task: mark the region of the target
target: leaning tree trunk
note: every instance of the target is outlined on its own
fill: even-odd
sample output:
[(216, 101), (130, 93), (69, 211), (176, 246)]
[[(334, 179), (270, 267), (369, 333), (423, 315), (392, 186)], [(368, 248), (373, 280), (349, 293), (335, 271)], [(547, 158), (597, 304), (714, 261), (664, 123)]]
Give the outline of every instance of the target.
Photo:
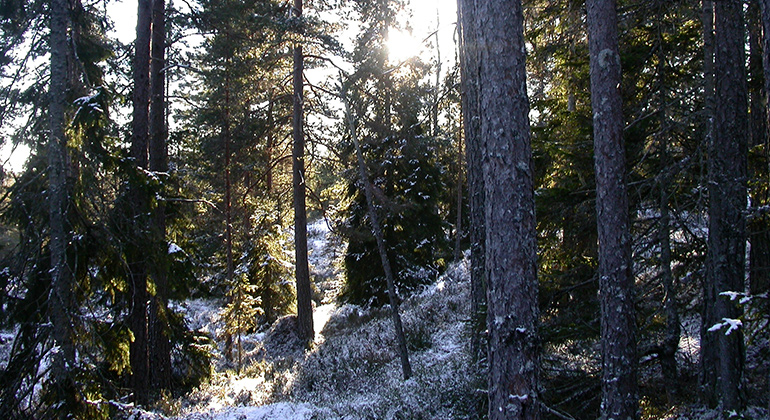
[[(303, 130), (303, 71), (304, 67), (302, 47), (298, 41), (293, 50), (294, 65), (293, 70), (293, 176), (293, 184), (295, 223), (295, 247), (298, 331), (300, 336), (308, 345), (312, 342), (314, 336), (311, 291), (309, 272), (307, 241), (306, 187), (304, 152), (305, 142)], [(299, 19), (302, 14), (302, 0), (294, 0), (294, 16)]]
[(482, 353), (482, 336), (486, 328), (486, 301), (485, 248), (486, 234), (484, 213), (485, 195), (481, 163), (484, 150), (484, 144), (480, 132), (479, 95), (478, 91), (479, 81), (479, 70), (476, 16), (476, 2), (468, 0), (458, 0), (458, 16), (461, 46), (459, 53), (462, 84), (462, 99), (463, 129), (465, 138), (468, 194), (470, 207), (469, 224), (471, 276), (471, 320), (472, 325), (471, 352), (474, 361), (478, 361)]
[(408, 350), (399, 311), (399, 302), (396, 293), (395, 280), (387, 253), (387, 248), (385, 242), (374, 199), (374, 188), (369, 180), (366, 168), (366, 164), (358, 136), (355, 122), (346, 94), (344, 85), (341, 98), (345, 107), (345, 113), (348, 125), (348, 129), (354, 144), (358, 164), (360, 184), (364, 191), (367, 204), (367, 210), (373, 233), (376, 240), (383, 270), (385, 274), (388, 290), (388, 294), (391, 307), (391, 314), (397, 341), (399, 353), (401, 360), (403, 379), (408, 380), (412, 375), (412, 371), (408, 356)]
[(537, 323), (538, 316), (537, 251), (535, 224), (534, 182), (529, 120), (529, 101), (527, 95), (525, 62), (526, 52), (523, 34), (523, 8), (520, 0), (489, 0), (476, 3), (474, 11), (468, 2), (462, 2), (462, 14), (471, 13), (476, 25), (478, 79), (476, 83), (479, 114), (466, 117), (466, 121), (483, 116), (480, 121), (480, 136), (483, 140), (482, 170), (485, 198), (486, 256), (488, 353), (489, 375), (488, 381), (489, 419), (538, 419), (540, 414), (538, 387), (539, 355)]
[(621, 72), (618, 41), (616, 4), (614, 0), (587, 0), (587, 18), (589, 37), (591, 96), (594, 130), (594, 144), (597, 196), (597, 216), (599, 251), (599, 272), (602, 360), (602, 392), (601, 419), (634, 419), (638, 417), (636, 334), (632, 264), (626, 179), (626, 165), (623, 132), (624, 123), (620, 90)]
[(65, 105), (67, 101), (67, 54), (68, 50), (67, 33), (69, 8), (67, 0), (51, 0), (50, 35), (49, 39), (51, 55), (50, 61), (51, 69), (49, 93), (49, 116), (48, 185), (50, 239), (49, 244), (51, 263), (51, 287), (48, 301), (49, 317), (53, 330), (53, 337), (56, 344), (61, 350), (54, 359), (51, 366), (52, 378), (60, 389), (68, 392), (69, 372), (67, 366), (75, 366), (75, 352), (72, 327), (70, 320), (70, 311), (74, 308), (73, 283), (73, 275), (67, 261), (68, 225), (67, 204), (69, 200), (66, 173), (67, 142), (65, 132)]
[[(163, 200), (157, 200), (153, 215), (151, 232), (152, 236), (153, 252), (156, 257), (150, 274), (155, 284), (155, 295), (151, 297), (148, 324), (151, 386), (155, 391), (171, 389), (171, 351), (170, 336), (167, 313), (168, 285), (168, 247), (166, 241), (166, 208)], [(168, 171), (167, 131), (165, 117), (166, 112), (165, 89), (165, 0), (154, 0), (152, 10), (151, 58), (150, 69), (151, 102), (150, 109), (149, 167), (151, 171), (163, 173)], [(163, 175), (161, 179), (167, 179)]]
[[(147, 404), (150, 392), (147, 317), (147, 303), (148, 297), (147, 288), (148, 262), (145, 250), (148, 224), (146, 218), (149, 208), (149, 198), (142, 181), (138, 181), (129, 187), (130, 211), (130, 223), (132, 227), (132, 235), (127, 246), (127, 261), (129, 272), (129, 293), (131, 297), (130, 324), (134, 337), (130, 347), (130, 361), (133, 377), (134, 399), (137, 404)], [(138, 0), (137, 36), (135, 43), (133, 109), (131, 155), (136, 166), (136, 180), (142, 180), (141, 171), (148, 168), (149, 84), (151, 16), (151, 0)]]
[[(743, 1), (738, 0), (721, 0), (715, 3), (715, 47), (716, 97), (714, 137), (709, 149), (709, 232), (706, 268), (705, 297), (713, 299), (708, 308), (714, 312), (704, 319), (720, 322), (726, 319), (737, 319), (741, 314), (736, 302), (720, 294), (729, 291), (743, 292), (744, 288), (745, 267), (746, 231), (745, 207), (747, 196), (746, 176), (747, 172), (748, 122), (748, 102), (744, 47)], [(716, 334), (715, 342), (717, 355), (715, 392), (722, 410), (739, 410), (745, 405), (742, 388), (744, 360), (743, 333), (739, 330), (726, 334), (724, 330), (712, 331), (706, 330), (705, 335)]]

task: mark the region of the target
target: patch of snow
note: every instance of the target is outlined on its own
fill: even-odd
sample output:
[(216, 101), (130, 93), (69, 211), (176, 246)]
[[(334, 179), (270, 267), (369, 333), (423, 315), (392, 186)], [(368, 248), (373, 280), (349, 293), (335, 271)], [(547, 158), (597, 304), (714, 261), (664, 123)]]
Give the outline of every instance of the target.
[(741, 320), (736, 319), (722, 318), (723, 322), (715, 324), (708, 329), (709, 332), (714, 332), (726, 327), (725, 335), (730, 335), (732, 332), (737, 330), (743, 325)]
[(179, 252), (183, 252), (183, 250), (176, 244), (172, 242), (169, 242), (168, 247), (168, 254), (174, 254)]
[(309, 420), (313, 414), (313, 407), (308, 404), (301, 404), (281, 402), (263, 406), (233, 407), (190, 414), (185, 416), (175, 417), (172, 419), (179, 420), (279, 420)]

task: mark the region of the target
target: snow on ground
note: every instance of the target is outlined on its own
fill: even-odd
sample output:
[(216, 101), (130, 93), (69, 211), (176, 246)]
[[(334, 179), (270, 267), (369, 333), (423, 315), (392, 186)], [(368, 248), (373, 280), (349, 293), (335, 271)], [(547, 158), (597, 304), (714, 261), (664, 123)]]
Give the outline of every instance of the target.
[(264, 406), (234, 407), (230, 407), (220, 410), (213, 410), (206, 412), (198, 412), (182, 417), (175, 417), (172, 419), (197, 420), (292, 420), (309, 420), (313, 414), (313, 410), (311, 406), (307, 404), (297, 404), (281, 402)]
[(5, 369), (9, 361), (14, 339), (16, 335), (17, 331), (15, 330), (0, 330), (0, 370)]
[[(231, 371), (220, 371), (210, 381), (181, 400), (175, 417), (165, 417), (155, 413), (144, 412), (135, 419), (213, 420), (306, 419), (376, 419), (419, 418), (432, 419), (465, 418), (475, 409), (480, 395), (476, 390), (479, 384), (469, 368), (465, 335), (468, 298), (468, 273), (465, 263), (453, 267), (439, 281), (404, 301), (401, 310), (414, 376), (408, 381), (403, 380), (389, 308), (364, 308), (353, 305), (336, 306), (335, 302), (336, 285), (321, 290), (320, 303), (314, 310), (314, 322), (317, 338), (310, 351), (268, 355), (269, 359), (252, 358), (240, 377)], [(326, 224), (316, 222), (308, 228), (315, 283), (339, 281), (338, 259), (342, 254), (341, 242), (336, 242)], [(215, 305), (210, 301), (190, 301), (183, 304), (191, 326), (202, 331), (216, 332)]]
[(329, 304), (334, 302), (343, 284), (343, 275), (341, 266), (345, 249), (345, 245), (341, 237), (332, 232), (328, 221), (322, 218), (308, 225), (308, 259), (314, 284), (319, 291), (321, 304)]

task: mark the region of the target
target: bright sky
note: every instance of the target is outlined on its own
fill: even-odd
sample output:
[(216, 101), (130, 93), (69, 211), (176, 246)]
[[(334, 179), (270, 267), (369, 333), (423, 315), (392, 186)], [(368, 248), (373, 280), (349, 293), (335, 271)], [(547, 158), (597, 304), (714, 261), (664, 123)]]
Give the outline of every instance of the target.
[[(456, 17), (456, 0), (410, 0), (408, 17), (403, 17), (405, 25), (412, 28), (411, 34), (407, 32), (391, 31), (391, 39), (389, 46), (391, 53), (391, 60), (396, 62), (404, 60), (415, 55), (430, 54), (426, 59), (435, 60), (435, 50), (429, 49), (429, 44), (434, 43), (436, 39), (431, 35), (438, 30), (439, 45), (444, 72), (454, 62), (454, 38)], [(137, 5), (135, 0), (119, 0), (108, 3), (108, 13), (113, 17), (115, 28), (112, 34), (125, 44), (133, 42), (135, 35)], [(0, 147), (0, 162), (6, 170), (21, 172), (30, 152), (28, 146), (20, 145), (14, 148), (9, 143)]]
[[(457, 18), (456, 11), (456, 0), (410, 0), (409, 11), (411, 16), (408, 20), (409, 25), (413, 30), (411, 35), (407, 33), (395, 33), (391, 40), (394, 44), (391, 48), (394, 60), (399, 61), (421, 53), (426, 52), (428, 43), (436, 41), (432, 37), (426, 40), (434, 31), (439, 30), (439, 44), (443, 63), (451, 63), (454, 59), (454, 46), (453, 37)], [(109, 3), (108, 10), (115, 22), (115, 30), (114, 34), (122, 43), (131, 43), (135, 37), (136, 13), (136, 0), (120, 0)]]
[(408, 21), (409, 25), (412, 29), (412, 34), (396, 34), (395, 38), (391, 35), (391, 43), (398, 44), (399, 48), (389, 45), (391, 59), (400, 60), (424, 53), (429, 53), (435, 56), (435, 51), (428, 51), (428, 43), (435, 43), (435, 38), (431, 35), (438, 30), (439, 46), (442, 62), (446, 71), (447, 65), (454, 62), (454, 35), (457, 18), (456, 5), (456, 0), (411, 0), (408, 7), (412, 13)]

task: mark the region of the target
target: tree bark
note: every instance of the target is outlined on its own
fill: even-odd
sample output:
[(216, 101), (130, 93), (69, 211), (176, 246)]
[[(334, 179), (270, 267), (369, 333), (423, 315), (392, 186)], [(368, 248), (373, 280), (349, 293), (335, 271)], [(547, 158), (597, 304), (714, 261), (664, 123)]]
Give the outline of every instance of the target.
[(60, 389), (68, 389), (69, 373), (75, 362), (75, 350), (70, 316), (74, 307), (73, 284), (73, 275), (67, 261), (67, 247), (69, 232), (67, 210), (67, 204), (69, 200), (66, 172), (67, 141), (65, 131), (65, 114), (68, 76), (67, 55), (68, 48), (67, 35), (69, 9), (67, 0), (52, 0), (50, 22), (50, 62), (51, 70), (49, 96), (48, 183), (50, 238), (49, 246), (51, 263), (51, 287), (48, 299), (48, 314), (53, 330), (53, 337), (56, 344), (61, 350), (54, 358), (51, 366), (53, 379)]
[(626, 178), (625, 150), (623, 136), (624, 123), (620, 90), (621, 72), (618, 41), (616, 4), (614, 0), (586, 0), (589, 43), (591, 91), (594, 131), (594, 144), (597, 196), (597, 210), (599, 253), (599, 275), (602, 353), (602, 392), (601, 419), (634, 419), (638, 417), (636, 334), (634, 296)]
[[(149, 367), (147, 317), (147, 302), (148, 298), (147, 287), (148, 263), (146, 253), (144, 249), (147, 230), (146, 216), (148, 211), (149, 201), (144, 186), (140, 185), (130, 186), (129, 196), (131, 200), (130, 221), (133, 225), (133, 236), (129, 241), (127, 255), (129, 274), (129, 292), (131, 297), (130, 326), (134, 336), (130, 349), (130, 361), (133, 377), (134, 399), (137, 404), (146, 404), (148, 400), (150, 382), (149, 377)], [(149, 90), (151, 15), (151, 0), (138, 0), (137, 36), (135, 43), (133, 109), (131, 155), (140, 178), (142, 169), (147, 169), (148, 163)]]
[(458, 130), (457, 137), (457, 157), (456, 192), (456, 200), (455, 239), (453, 259), (456, 262), (460, 261), (462, 257), (462, 248), (463, 226), (462, 224), (463, 212), (463, 139), (462, 132)]
[[(484, 143), (482, 162), (483, 183), (486, 198), (484, 212), (486, 232), (487, 323), (489, 345), (488, 358), (489, 370), (488, 391), (490, 420), (505, 419), (538, 419), (540, 415), (538, 387), (539, 353), (537, 324), (538, 316), (537, 250), (535, 224), (534, 185), (525, 63), (526, 52), (523, 34), (523, 10), (520, 0), (489, 0), (476, 3), (475, 16), (477, 42), (479, 114), (470, 116), (469, 120), (481, 116), (480, 135)], [(464, 1), (462, 14), (469, 12)]]
[(479, 87), (478, 35), (476, 21), (476, 2), (469, 0), (458, 0), (458, 16), (461, 47), (459, 53), (462, 84), (462, 100), (463, 126), (466, 148), (466, 160), (470, 209), (469, 222), (471, 277), (471, 317), (472, 321), (471, 352), (474, 361), (478, 361), (485, 350), (481, 348), (482, 336), (486, 326), (486, 290), (485, 257), (486, 225), (484, 213), (485, 195), (481, 162), (484, 151), (484, 142), (480, 132)]
[[(298, 43), (294, 46), (293, 55), (293, 154), (293, 184), (295, 223), (295, 246), (297, 305), (298, 331), (301, 338), (309, 345), (313, 342), (314, 333), (307, 242), (306, 187), (304, 152), (305, 144), (303, 129), (303, 76), (304, 64), (302, 46)], [(294, 16), (299, 19), (302, 15), (302, 0), (294, 0)]]
[[(706, 330), (716, 322), (712, 307), (716, 298), (713, 294), (713, 288), (704, 287), (701, 336), (701, 391), (703, 400), (708, 406), (713, 407), (717, 404), (716, 380), (717, 354), (716, 338), (714, 334), (709, 334)], [(703, 30), (704, 60), (704, 109), (706, 129), (706, 136), (704, 140), (708, 148), (713, 143), (716, 94), (716, 85), (714, 69), (714, 41), (713, 23), (714, 17), (712, 0), (703, 0), (701, 18)]]
[[(168, 285), (168, 245), (166, 241), (166, 222), (165, 203), (161, 200), (157, 200), (153, 213), (152, 228), (153, 244), (156, 260), (152, 266), (151, 275), (155, 285), (155, 295), (151, 297), (148, 324), (151, 385), (154, 391), (171, 389), (171, 347), (167, 313)], [(151, 92), (150, 118), (149, 161), (150, 171), (164, 173), (168, 171), (167, 131), (165, 115), (166, 111), (165, 90), (165, 45), (166, 41), (165, 26), (165, 0), (153, 0), (152, 19), (150, 78)]]
[[(767, 180), (770, 175), (770, 161), (768, 154), (769, 145), (767, 99), (765, 73), (763, 69), (765, 58), (769, 54), (763, 54), (763, 38), (761, 5), (765, 0), (750, 3), (748, 13), (750, 56), (750, 80), (749, 88), (751, 121), (750, 128), (751, 141), (749, 146), (752, 154), (749, 167), (749, 175), (755, 185), (751, 192), (751, 207), (758, 207), (769, 204)], [(749, 260), (750, 268), (749, 281), (751, 294), (757, 295), (767, 292), (770, 288), (770, 219), (765, 215), (754, 217), (749, 226), (749, 241), (751, 245)]]
[[(704, 319), (720, 322), (725, 319), (737, 319), (741, 314), (736, 302), (720, 295), (723, 291), (744, 291), (746, 232), (745, 210), (747, 195), (746, 178), (747, 174), (748, 120), (748, 102), (744, 47), (744, 37), (743, 2), (739, 0), (723, 0), (715, 3), (715, 47), (716, 95), (719, 99), (715, 108), (714, 137), (709, 149), (709, 231), (706, 270), (705, 297), (714, 299), (708, 307), (714, 313)], [(717, 393), (719, 404), (723, 410), (741, 410), (745, 404), (742, 386), (744, 361), (743, 336), (741, 329), (727, 335), (723, 329), (715, 332), (706, 331), (706, 335), (714, 334), (717, 354), (716, 387), (711, 389)]]
[[(225, 235), (226, 267), (226, 281), (227, 287), (237, 287), (234, 278), (235, 267), (234, 258), (232, 203), (231, 162), (231, 127), (230, 114), (231, 110), (230, 97), (230, 74), (228, 70), (225, 75), (225, 91), (224, 118), (222, 132), (222, 139), (224, 146), (225, 170)], [(225, 338), (225, 356), (228, 361), (232, 362), (233, 335), (228, 332)], [(238, 328), (240, 332), (240, 326)]]
[[(763, 79), (765, 114), (765, 130), (770, 129), (770, 0), (758, 0), (761, 15), (762, 35), (762, 49)], [(758, 289), (757, 292), (764, 293), (770, 289), (770, 258), (768, 258), (767, 266), (762, 267), (763, 272), (761, 277), (763, 281), (754, 281), (753, 275), (750, 282), (752, 289), (752, 293), (756, 293), (754, 289)], [(763, 145), (764, 157), (766, 165), (765, 170), (770, 175), (770, 132), (766, 132)], [(768, 244), (767, 253), (766, 255), (770, 255), (770, 244)], [(755, 244), (752, 241), (752, 250)], [(765, 198), (770, 202), (770, 197)], [(770, 236), (770, 232), (766, 235)], [(752, 261), (755, 257), (751, 257)]]

